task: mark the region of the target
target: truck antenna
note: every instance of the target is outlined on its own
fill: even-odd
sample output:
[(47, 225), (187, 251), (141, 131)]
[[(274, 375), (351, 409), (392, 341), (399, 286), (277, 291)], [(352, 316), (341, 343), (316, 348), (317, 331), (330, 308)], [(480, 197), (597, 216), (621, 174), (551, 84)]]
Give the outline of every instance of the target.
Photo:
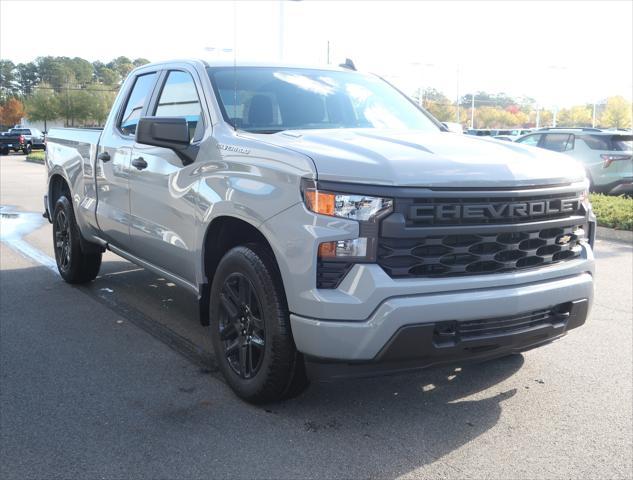
[(356, 68), (354, 63), (350, 58), (346, 58), (345, 62), (341, 64), (339, 64), (340, 67), (351, 70), (356, 71)]

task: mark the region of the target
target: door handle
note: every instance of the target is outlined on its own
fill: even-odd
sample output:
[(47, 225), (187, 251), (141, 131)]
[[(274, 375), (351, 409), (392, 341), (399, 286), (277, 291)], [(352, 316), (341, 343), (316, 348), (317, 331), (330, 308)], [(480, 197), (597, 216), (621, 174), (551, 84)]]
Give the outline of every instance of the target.
[(147, 163), (143, 158), (144, 157), (139, 157), (137, 158), (132, 160), (132, 165), (139, 170), (143, 170), (143, 169), (147, 168), (148, 164)]
[(111, 158), (108, 152), (106, 151), (105, 151), (98, 155), (97, 159), (103, 161), (101, 162), (106, 162), (110, 161)]

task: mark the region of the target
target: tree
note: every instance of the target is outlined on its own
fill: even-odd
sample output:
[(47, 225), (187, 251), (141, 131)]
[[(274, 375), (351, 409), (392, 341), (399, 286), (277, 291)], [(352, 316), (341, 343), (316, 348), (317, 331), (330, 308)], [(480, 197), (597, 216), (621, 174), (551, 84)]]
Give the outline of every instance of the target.
[(12, 126), (20, 123), (25, 114), (24, 107), (21, 101), (15, 98), (11, 98), (3, 105), (0, 111), (0, 124), (4, 125), (8, 125)]
[(17, 85), (15, 73), (15, 67), (14, 63), (8, 60), (0, 60), (0, 103), (4, 103), (10, 98), (17, 95), (19, 92)]
[(134, 68), (135, 67), (137, 67), (150, 63), (150, 61), (144, 58), (138, 58), (133, 61)]
[(94, 72), (94, 80), (98, 83), (106, 85), (118, 85), (121, 80), (120, 75), (114, 70), (108, 67), (103, 63), (99, 61), (96, 61), (92, 64)]
[(22, 63), (17, 65), (16, 70), (17, 75), (16, 75), (21, 95), (26, 96), (31, 95), (33, 89), (39, 82), (39, 74), (37, 66), (33, 61), (28, 63)]
[(92, 64), (88, 61), (78, 57), (74, 57), (76, 58), (66, 60), (65, 62), (70, 70), (73, 72), (76, 82), (82, 85), (86, 85), (92, 82), (93, 78), (93, 68)]
[(135, 66), (129, 58), (124, 56), (121, 56), (116, 58), (110, 62), (106, 66), (109, 68), (118, 72), (121, 78), (125, 78), (128, 74)]
[(70, 84), (75, 83), (75, 75), (67, 60), (71, 60), (66, 57), (54, 57), (49, 56), (45, 57), (39, 57), (35, 60), (38, 67), (40, 80), (47, 83), (52, 86), (55, 90), (59, 92)]
[(90, 95), (90, 111), (89, 118), (98, 126), (104, 125), (113, 103), (116, 95), (116, 92), (108, 90), (104, 90), (102, 86), (93, 84), (87, 88), (86, 92)]
[(592, 110), (586, 106), (582, 106), (574, 106), (568, 109), (562, 109), (558, 112), (557, 119), (557, 126), (576, 127), (590, 127), (592, 124)]
[(33, 121), (44, 121), (44, 130), (47, 131), (47, 121), (59, 118), (61, 114), (61, 109), (60, 100), (57, 94), (46, 84), (41, 84), (40, 88), (36, 88), (32, 96), (26, 100), (26, 110), (28, 118)]
[(607, 100), (606, 106), (600, 118), (600, 125), (604, 127), (621, 128), (631, 128), (632, 124), (633, 111), (631, 102), (620, 96), (610, 97)]

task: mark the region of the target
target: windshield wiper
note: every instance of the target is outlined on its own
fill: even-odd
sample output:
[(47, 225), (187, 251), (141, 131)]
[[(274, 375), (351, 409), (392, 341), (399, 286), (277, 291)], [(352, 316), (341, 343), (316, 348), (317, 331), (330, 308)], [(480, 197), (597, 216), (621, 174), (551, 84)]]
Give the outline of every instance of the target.
[(285, 129), (244, 129), (244, 131), (246, 131), (250, 133), (272, 134), (278, 133), (284, 130)]

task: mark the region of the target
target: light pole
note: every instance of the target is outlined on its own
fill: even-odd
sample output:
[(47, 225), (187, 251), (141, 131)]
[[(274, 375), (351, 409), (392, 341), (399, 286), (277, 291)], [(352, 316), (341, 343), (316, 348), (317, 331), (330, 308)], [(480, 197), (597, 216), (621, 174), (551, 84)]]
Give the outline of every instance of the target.
[[(557, 126), (557, 116), (559, 107), (559, 103), (558, 99), (555, 99), (554, 106), (552, 126), (555, 127)], [(555, 65), (551, 65), (546, 68), (557, 71), (556, 70), (560, 71), (567, 70), (567, 66)], [(557, 88), (557, 94), (560, 92), (562, 83), (558, 77), (556, 82)]]
[(459, 91), (459, 78), (460, 70), (459, 65), (457, 65), (456, 74), (456, 122), (460, 124), (460, 110)]
[(436, 65), (431, 63), (413, 62), (410, 64), (413, 66), (420, 67), (421, 70), (420, 75), (420, 79), (419, 94), (418, 103), (420, 107), (424, 107), (424, 87), (423, 89), (424, 83), (424, 75), (423, 75), (425, 67), (435, 67)]

